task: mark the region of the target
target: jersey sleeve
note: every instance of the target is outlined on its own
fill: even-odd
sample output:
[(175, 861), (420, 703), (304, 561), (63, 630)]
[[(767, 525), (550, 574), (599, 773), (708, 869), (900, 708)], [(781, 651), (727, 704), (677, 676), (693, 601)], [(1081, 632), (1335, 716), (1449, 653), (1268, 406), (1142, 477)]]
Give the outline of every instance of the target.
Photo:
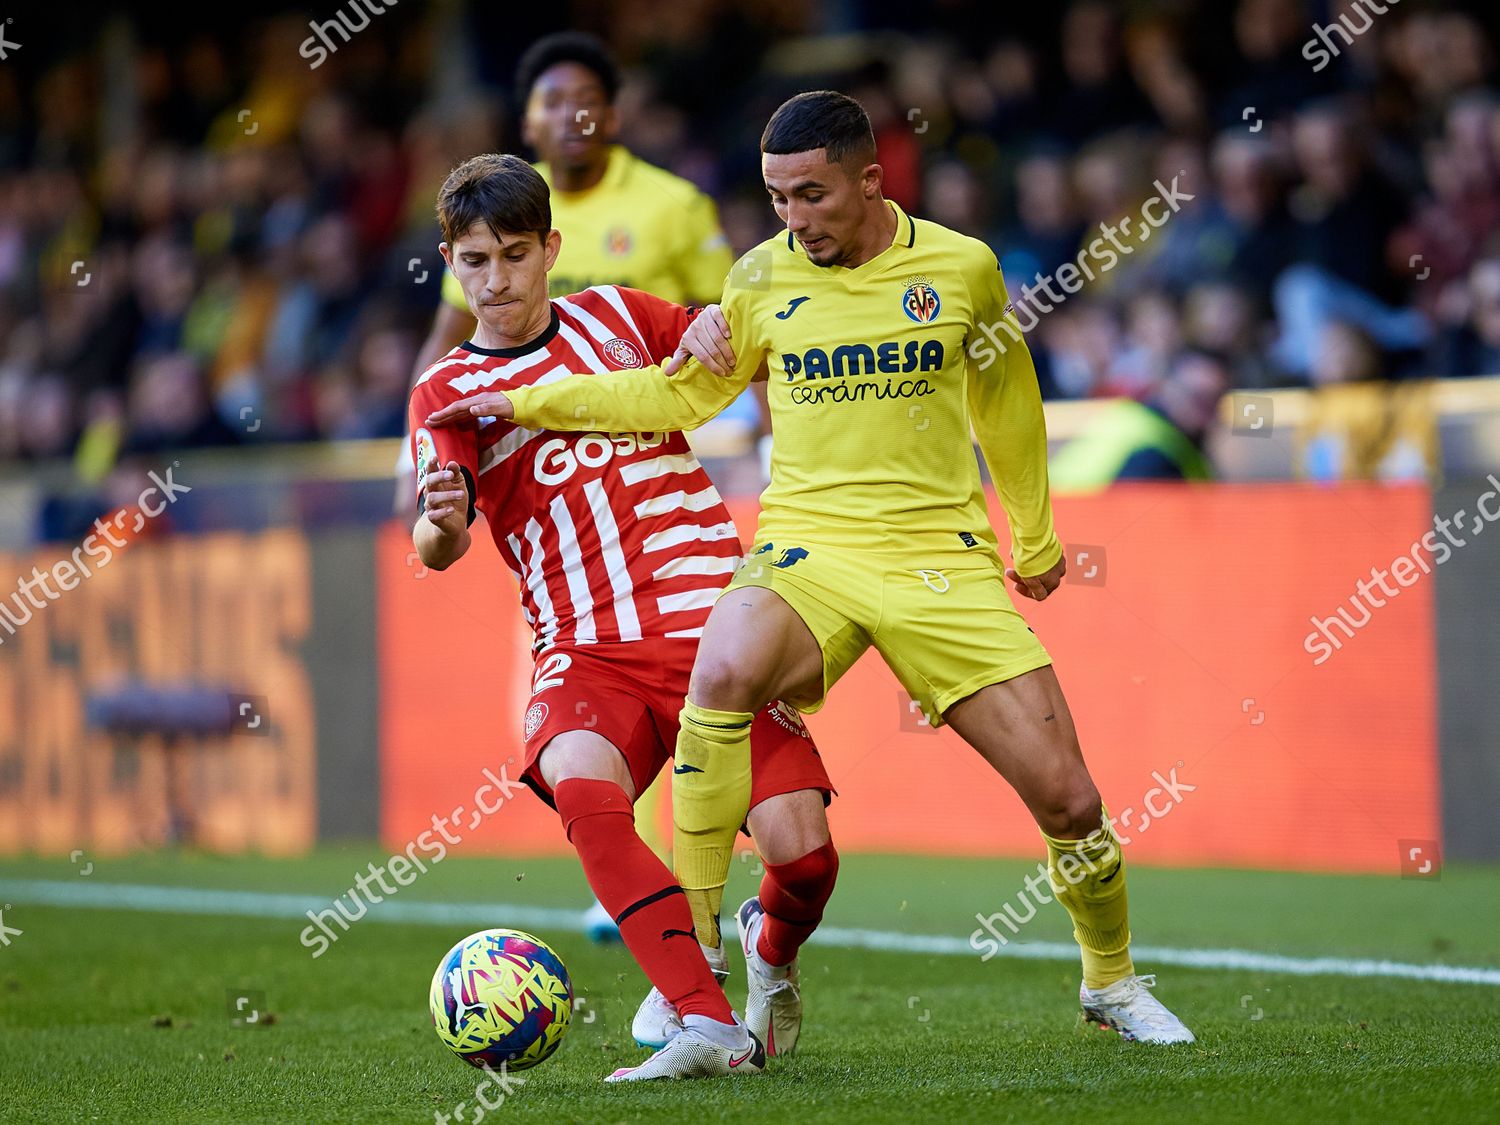
[(755, 370), (740, 364), (730, 377), (719, 377), (692, 359), (675, 376), (667, 377), (661, 365), (601, 374), (575, 374), (553, 383), (506, 390), (514, 408), (513, 423), (530, 428), (570, 432), (599, 430), (674, 431), (697, 428), (725, 409), (750, 382)]
[(416, 489), (418, 505), (422, 505), (426, 472), (438, 469), (455, 460), (464, 475), (468, 493), (467, 523), (472, 524), (477, 514), (476, 506), (478, 465), (478, 429), (474, 425), (428, 428), (425, 423), (428, 416), (457, 398), (446, 386), (429, 379), (417, 384), (410, 397), (408, 411), (408, 429), (411, 451), (416, 468)]
[(471, 312), (467, 303), (461, 284), (451, 270), (444, 268), (441, 289), (442, 300), (449, 305), (466, 313)]
[(683, 291), (691, 302), (706, 304), (715, 300), (721, 291), (724, 279), (733, 264), (733, 255), (720, 224), (717, 208), (713, 200), (703, 192), (695, 192), (691, 203), (685, 210), (680, 227), (681, 236), (675, 258), (675, 265)]
[(998, 348), (971, 347), (968, 352), (966, 379), (971, 422), (1010, 525), (1012, 564), (1022, 577), (1034, 577), (1052, 568), (1063, 554), (1055, 532), (1049, 489), (1045, 419), (1035, 368), (1007, 294), (1002, 275), (992, 253), (986, 250), (975, 254), (981, 263), (968, 274), (975, 313), (975, 335), (989, 325)]
[[(719, 376), (691, 358), (677, 374), (668, 378), (660, 365), (600, 374), (575, 374), (555, 382), (505, 391), (514, 408), (513, 423), (531, 428), (578, 432), (605, 428), (613, 430), (672, 431), (696, 428), (716, 416), (734, 401), (750, 383), (764, 361), (764, 348), (754, 343), (748, 295), (732, 286), (725, 288), (721, 306), (731, 330), (737, 365), (728, 377)], [(662, 342), (668, 356), (678, 341)]]

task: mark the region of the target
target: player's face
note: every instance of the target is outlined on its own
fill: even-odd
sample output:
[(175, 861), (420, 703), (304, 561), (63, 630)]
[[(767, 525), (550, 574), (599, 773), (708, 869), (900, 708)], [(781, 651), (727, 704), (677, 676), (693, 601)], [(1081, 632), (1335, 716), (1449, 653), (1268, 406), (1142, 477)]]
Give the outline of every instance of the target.
[(484, 222), (477, 222), (453, 243), (439, 246), (444, 258), (459, 281), (472, 311), (490, 336), (512, 343), (523, 343), (540, 333), (549, 321), (547, 274), (555, 261), (562, 238), (557, 230), (550, 231), (544, 241), (536, 232), (494, 234)]
[(523, 137), (548, 164), (570, 170), (587, 168), (604, 159), (616, 133), (617, 119), (602, 82), (592, 70), (578, 63), (561, 62), (545, 70), (534, 83), (529, 95), (523, 122)]
[(791, 154), (762, 154), (763, 177), (777, 215), (803, 247), (810, 261), (819, 266), (837, 265), (856, 253), (861, 242), (859, 235), (870, 214), (869, 202), (878, 196), (880, 177), (878, 164), (854, 169), (827, 160), (825, 148)]

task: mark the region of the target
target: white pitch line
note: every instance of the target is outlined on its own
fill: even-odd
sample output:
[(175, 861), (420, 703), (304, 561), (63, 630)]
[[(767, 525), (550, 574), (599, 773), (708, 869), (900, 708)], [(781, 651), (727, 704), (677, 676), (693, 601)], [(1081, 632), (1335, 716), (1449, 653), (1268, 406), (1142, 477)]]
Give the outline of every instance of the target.
[[(332, 900), (315, 896), (161, 886), (32, 880), (0, 880), (0, 898), (10, 910), (15, 903), (204, 915), (228, 915), (306, 920), (308, 912), (331, 909)], [(1436, 982), (1500, 986), (1500, 968), (1415, 964), (1372, 959), (1300, 958), (1232, 949), (1188, 949), (1136, 945), (1131, 952), (1141, 963), (1307, 976), (1377, 977)], [(578, 933), (585, 932), (582, 911), (498, 903), (444, 903), (388, 900), (370, 906), (363, 920), (389, 923), (466, 924), (501, 924)], [(824, 926), (811, 937), (811, 944), (911, 954), (976, 957), (978, 953), (965, 938)], [(1069, 942), (1006, 943), (995, 957), (1069, 962), (1078, 960), (1078, 948)]]

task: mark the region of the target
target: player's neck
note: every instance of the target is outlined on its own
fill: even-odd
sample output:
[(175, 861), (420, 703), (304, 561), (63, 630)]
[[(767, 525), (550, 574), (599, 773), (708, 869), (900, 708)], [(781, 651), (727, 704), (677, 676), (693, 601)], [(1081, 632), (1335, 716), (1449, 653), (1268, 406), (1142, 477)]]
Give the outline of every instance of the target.
[(551, 327), (552, 311), (550, 300), (543, 300), (534, 315), (528, 319), (524, 327), (512, 335), (497, 329), (492, 329), (481, 320), (477, 324), (471, 342), (478, 347), (490, 351), (498, 351), (523, 347), (540, 337)]
[(836, 264), (851, 269), (861, 266), (874, 258), (892, 245), (896, 233), (897, 219), (894, 211), (883, 198), (877, 197), (879, 211), (873, 221), (865, 224), (861, 229), (861, 237), (848, 255)]
[(575, 193), (590, 190), (601, 182), (607, 172), (609, 164), (609, 150), (605, 149), (600, 158), (589, 164), (569, 167), (558, 163), (551, 164), (554, 190), (565, 193)]

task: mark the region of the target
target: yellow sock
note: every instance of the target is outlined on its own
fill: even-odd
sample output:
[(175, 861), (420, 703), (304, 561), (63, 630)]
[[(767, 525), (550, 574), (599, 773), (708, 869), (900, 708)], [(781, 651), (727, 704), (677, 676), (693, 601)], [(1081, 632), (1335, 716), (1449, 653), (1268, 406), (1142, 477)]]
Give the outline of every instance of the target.
[(674, 820), (673, 853), (675, 872), (690, 904), (699, 943), (712, 948), (720, 948), (719, 916), (736, 836), (748, 813), (751, 791), (750, 731), (753, 713), (712, 711), (685, 700), (675, 752), (673, 804)]
[(1061, 840), (1042, 834), (1048, 846), (1049, 876), (1054, 892), (1073, 920), (1074, 935), (1081, 949), (1084, 984), (1091, 989), (1102, 988), (1135, 973), (1130, 955), (1125, 861), (1116, 835), (1108, 823), (1107, 810), (1102, 810), (1102, 826), (1082, 840)]
[(635, 817), (637, 834), (653, 853), (670, 867), (670, 854), (658, 821), (664, 782), (659, 774), (635, 802)]

